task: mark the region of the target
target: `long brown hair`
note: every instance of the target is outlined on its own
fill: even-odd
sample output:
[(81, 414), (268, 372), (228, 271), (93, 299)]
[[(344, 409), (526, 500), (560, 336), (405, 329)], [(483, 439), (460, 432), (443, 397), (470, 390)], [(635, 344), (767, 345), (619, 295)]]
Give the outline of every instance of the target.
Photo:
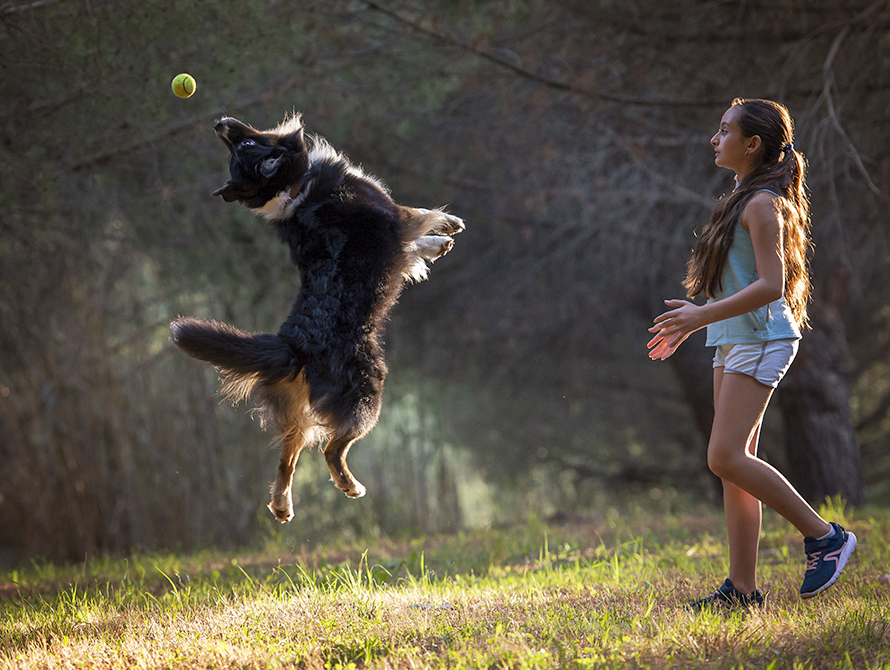
[(684, 285), (690, 298), (701, 295), (712, 299), (722, 288), (722, 276), (728, 253), (734, 239), (735, 225), (752, 196), (760, 190), (767, 189), (781, 196), (777, 201), (785, 270), (784, 297), (799, 327), (808, 327), (807, 306), (810, 295), (810, 282), (808, 264), (810, 218), (809, 201), (806, 191), (806, 161), (804, 156), (793, 147), (793, 122), (787, 109), (783, 105), (767, 100), (737, 98), (731, 102), (742, 110), (736, 118), (744, 137), (760, 136), (763, 148), (763, 161), (745, 176), (734, 192), (718, 201), (687, 265), (687, 274)]

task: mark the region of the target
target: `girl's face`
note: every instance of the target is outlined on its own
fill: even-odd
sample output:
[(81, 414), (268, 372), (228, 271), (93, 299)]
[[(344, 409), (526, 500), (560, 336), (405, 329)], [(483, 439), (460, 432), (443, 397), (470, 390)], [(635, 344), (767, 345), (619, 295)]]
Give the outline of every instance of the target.
[(733, 106), (728, 109), (721, 119), (720, 128), (710, 141), (715, 151), (715, 165), (735, 171), (739, 179), (747, 173), (754, 161), (755, 153), (760, 144), (759, 137), (745, 137), (736, 119), (741, 113), (741, 107)]

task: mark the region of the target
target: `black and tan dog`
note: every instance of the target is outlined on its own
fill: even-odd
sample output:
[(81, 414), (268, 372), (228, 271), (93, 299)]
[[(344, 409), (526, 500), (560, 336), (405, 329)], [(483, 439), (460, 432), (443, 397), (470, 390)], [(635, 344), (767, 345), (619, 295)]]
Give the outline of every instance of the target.
[(325, 439), (324, 452), (334, 484), (352, 498), (364, 496), (365, 488), (350, 472), (345, 461), (350, 445), (370, 432), (378, 420), (386, 368), (380, 335), (405, 282), (425, 280), (429, 262), (448, 252), (454, 243), (450, 235), (464, 230), (463, 220), (440, 211), (398, 206), (380, 181), (366, 174), (320, 138), (305, 137), (301, 116), (293, 116), (271, 131), (260, 132), (233, 118), (220, 119), (214, 129), (229, 150), (230, 181), (215, 193), (228, 202), (237, 201), (271, 221), (300, 273), (300, 290), (289, 316), (277, 334), (245, 332), (223, 323), (182, 317), (171, 323), (172, 341), (181, 351), (215, 366), (221, 373), (223, 394), (234, 403), (253, 395), (263, 424), (275, 425), (281, 432), (281, 458), (268, 509), (283, 523), (293, 518), (291, 484), (299, 453), (306, 446)]

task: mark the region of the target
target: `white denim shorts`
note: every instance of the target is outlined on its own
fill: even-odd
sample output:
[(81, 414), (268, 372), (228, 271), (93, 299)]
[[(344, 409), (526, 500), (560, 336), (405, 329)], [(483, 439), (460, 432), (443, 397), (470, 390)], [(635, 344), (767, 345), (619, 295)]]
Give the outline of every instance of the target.
[(790, 366), (796, 355), (799, 343), (798, 339), (781, 339), (755, 344), (741, 344), (717, 345), (712, 367), (724, 367), (726, 372), (746, 374), (764, 385), (776, 388)]

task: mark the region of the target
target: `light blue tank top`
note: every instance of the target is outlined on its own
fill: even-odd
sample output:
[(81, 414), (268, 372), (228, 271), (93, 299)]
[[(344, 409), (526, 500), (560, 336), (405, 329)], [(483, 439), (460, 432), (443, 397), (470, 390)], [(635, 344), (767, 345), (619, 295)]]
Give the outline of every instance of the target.
[[(801, 333), (783, 297), (751, 312), (707, 325), (707, 346), (713, 346), (731, 344), (755, 344), (780, 339), (801, 339)], [(709, 303), (731, 296), (754, 282), (758, 277), (753, 247), (749, 231), (742, 226), (739, 219), (735, 224), (734, 240), (728, 254), (723, 273), (722, 289)]]

